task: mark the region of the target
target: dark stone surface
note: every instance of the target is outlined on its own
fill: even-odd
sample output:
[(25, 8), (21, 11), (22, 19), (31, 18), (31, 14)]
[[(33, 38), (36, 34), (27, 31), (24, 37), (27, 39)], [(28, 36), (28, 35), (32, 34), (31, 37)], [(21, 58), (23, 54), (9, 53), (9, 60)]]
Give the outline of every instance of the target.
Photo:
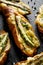
[[(2, 19), (6, 19), (0, 14), (0, 30), (4, 29), (6, 31), (10, 34), (9, 35), (11, 43), (11, 49), (8, 55), (7, 61), (6, 61), (5, 65), (13, 65), (13, 63), (15, 63), (19, 61), (23, 60), (27, 58), (27, 56), (23, 54), (20, 50), (21, 49), (18, 49), (14, 42), (13, 38), (10, 31), (9, 30), (8, 26), (6, 25), (5, 20)], [(26, 17), (30, 22), (32, 25), (34, 29), (36, 34), (38, 37), (40, 41), (41, 46), (39, 47), (41, 48), (38, 48), (37, 54), (43, 51), (43, 35), (40, 34), (42, 33), (39, 33), (35, 24), (35, 19), (40, 6), (41, 5), (43, 4), (43, 0), (31, 0), (33, 1), (29, 0), (23, 0), (24, 2), (30, 6), (32, 14), (31, 15), (27, 15)], [(34, 3), (35, 3), (35, 4), (34, 5)], [(35, 8), (37, 9), (34, 9)]]

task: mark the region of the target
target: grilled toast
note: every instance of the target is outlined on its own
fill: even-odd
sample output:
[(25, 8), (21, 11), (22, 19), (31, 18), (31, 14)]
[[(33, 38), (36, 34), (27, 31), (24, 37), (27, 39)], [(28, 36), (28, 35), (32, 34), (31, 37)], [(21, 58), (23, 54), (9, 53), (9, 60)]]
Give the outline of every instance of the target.
[(40, 45), (39, 41), (35, 34), (31, 25), (25, 17), (21, 15), (12, 8), (14, 7), (10, 8), (12, 7), (5, 5), (7, 4), (1, 3), (0, 2), (0, 6), (1, 10), (3, 13), (6, 19), (7, 25), (8, 23), (9, 28), (12, 33), (14, 40), (16, 44), (21, 50), (21, 51), (27, 55), (28, 56), (33, 56), (36, 52), (38, 50), (36, 50)]

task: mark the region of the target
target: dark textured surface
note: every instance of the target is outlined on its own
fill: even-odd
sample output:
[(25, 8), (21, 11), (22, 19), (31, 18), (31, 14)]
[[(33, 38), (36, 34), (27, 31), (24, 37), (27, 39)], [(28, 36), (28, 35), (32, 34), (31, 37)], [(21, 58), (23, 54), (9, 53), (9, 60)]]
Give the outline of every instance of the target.
[[(13, 38), (10, 31), (9, 31), (8, 27), (5, 22), (5, 20), (2, 20), (5, 18), (1, 16), (3, 15), (0, 14), (0, 30), (4, 29), (6, 31), (10, 34), (9, 35), (11, 42), (11, 49), (8, 55), (7, 61), (6, 61), (5, 65), (14, 65), (12, 64), (22, 60), (26, 59), (26, 55), (22, 54), (22, 53), (17, 47), (14, 42)], [(39, 33), (35, 24), (35, 16), (36, 16), (40, 6), (41, 5), (43, 4), (43, 0), (23, 0), (26, 4), (30, 5), (32, 14), (31, 15), (27, 15), (26, 17), (30, 22), (32, 25), (34, 29), (36, 34), (38, 37), (40, 41), (41, 47), (40, 45), (40, 49), (39, 47), (37, 53), (39, 53), (43, 51), (43, 35), (42, 35)]]

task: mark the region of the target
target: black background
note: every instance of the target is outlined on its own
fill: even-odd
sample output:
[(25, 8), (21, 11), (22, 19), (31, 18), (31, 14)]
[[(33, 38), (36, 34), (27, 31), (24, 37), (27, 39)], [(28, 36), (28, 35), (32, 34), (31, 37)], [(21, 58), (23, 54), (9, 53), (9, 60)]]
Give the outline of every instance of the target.
[[(16, 47), (18, 46), (16, 46), (10, 31), (6, 23), (5, 19), (0, 12), (0, 30), (4, 30), (3, 29), (9, 33), (10, 40), (11, 44), (11, 48), (9, 53), (8, 56), (7, 60), (5, 64), (6, 65), (13, 65), (13, 63), (15, 63), (19, 61), (23, 60), (27, 58), (27, 56), (22, 53), (19, 48)], [(33, 27), (35, 32), (38, 37), (40, 41), (41, 46), (38, 48), (37, 54), (41, 52), (43, 52), (43, 34), (39, 33), (39, 32), (35, 24), (35, 20), (38, 10), (39, 12), (39, 7), (43, 4), (43, 0), (23, 0), (23, 2), (24, 2), (30, 6), (32, 14), (31, 15), (27, 15), (26, 18), (29, 20)]]

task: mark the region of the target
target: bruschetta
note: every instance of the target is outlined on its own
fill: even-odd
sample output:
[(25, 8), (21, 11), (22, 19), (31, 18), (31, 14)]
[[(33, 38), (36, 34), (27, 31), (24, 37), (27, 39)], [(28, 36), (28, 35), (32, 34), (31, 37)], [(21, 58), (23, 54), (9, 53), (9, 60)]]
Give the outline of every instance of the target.
[(1, 32), (0, 30), (0, 65), (3, 65), (5, 62), (7, 58), (7, 54), (9, 53), (10, 47), (10, 41), (8, 35), (8, 33), (2, 30)]
[(14, 40), (16, 44), (21, 50), (21, 51), (27, 55), (28, 56), (33, 56), (36, 52), (38, 50), (36, 50), (40, 45), (40, 43), (33, 30), (32, 26), (26, 18), (18, 13), (12, 8), (11, 7), (6, 5), (7, 4), (1, 3), (0, 2), (0, 6), (1, 10), (3, 13), (6, 19), (7, 25), (8, 23), (9, 28), (12, 33)]
[(38, 54), (33, 57), (28, 57), (27, 60), (19, 62), (18, 62), (15, 64), (13, 65), (43, 65), (43, 52), (39, 54)]
[(14, 6), (14, 8), (18, 13), (23, 15), (30, 14), (31, 14), (31, 10), (29, 6), (24, 3), (20, 1), (19, 3), (13, 3), (9, 1), (1, 0), (0, 1), (1, 2), (2, 2), (8, 5), (13, 6)]

